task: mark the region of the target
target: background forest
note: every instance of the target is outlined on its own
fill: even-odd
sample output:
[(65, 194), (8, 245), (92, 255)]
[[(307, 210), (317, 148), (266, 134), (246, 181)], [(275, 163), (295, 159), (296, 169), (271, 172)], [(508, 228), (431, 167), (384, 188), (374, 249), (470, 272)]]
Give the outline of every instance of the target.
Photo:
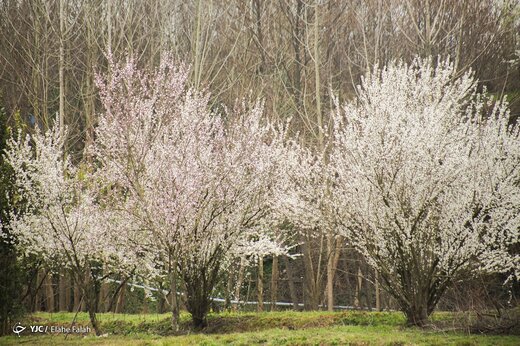
[[(333, 129), (335, 106), (352, 100), (358, 95), (362, 77), (395, 61), (411, 64), (418, 58), (438, 57), (451, 62), (453, 80), (473, 71), (479, 92), (487, 91), (494, 100), (504, 98), (509, 104), (509, 124), (516, 124), (520, 115), (520, 4), (517, 0), (455, 1), (444, 0), (292, 1), (273, 0), (227, 1), (140, 1), (136, 0), (92, 1), (75, 0), (43, 1), (7, 0), (0, 3), (0, 150), (7, 148), (8, 137), (18, 131), (31, 134), (38, 128), (44, 132), (56, 125), (68, 128), (63, 147), (72, 164), (88, 161), (93, 153), (86, 150), (99, 136), (95, 129), (108, 103), (100, 95), (98, 75), (111, 76), (113, 62), (132, 57), (135, 69), (149, 71), (160, 66), (166, 54), (179, 66), (186, 66), (185, 86), (208, 94), (207, 105), (215, 113), (241, 107), (240, 100), (263, 100), (263, 116), (273, 123), (288, 123), (288, 135), (298, 135), (301, 146), (320, 147), (329, 135), (322, 129)], [(229, 265), (211, 295), (222, 299), (211, 302), (211, 310), (323, 310), (354, 309), (399, 310), (401, 303), (382, 289), (380, 274), (344, 236), (333, 237), (325, 232), (317, 235), (314, 229), (303, 228), (294, 233), (293, 245), (286, 254), (260, 256), (251, 261), (237, 260)], [(189, 305), (182, 294), (177, 304), (170, 293), (174, 288), (181, 292), (191, 288), (171, 286), (168, 278), (143, 284), (132, 271), (114, 272), (96, 288), (96, 297), (83, 300), (83, 291), (69, 268), (52, 267), (36, 256), (18, 253), (13, 244), (0, 242), (0, 315), (3, 333), (10, 333), (13, 320), (25, 312), (86, 311), (94, 301), (96, 312), (141, 313), (171, 311), (174, 304)], [(509, 273), (468, 275), (462, 280), (452, 280), (436, 309), (454, 311), (500, 311), (518, 305), (520, 290), (517, 279), (505, 282)], [(0, 163), (0, 215), (6, 231), (9, 209), (8, 196), (16, 196), (13, 169), (2, 157)], [(299, 225), (289, 223), (281, 226), (287, 230)], [(255, 301), (250, 306), (235, 301)], [(488, 328), (505, 327), (500, 322)], [(17, 207), (25, 207), (22, 196)]]

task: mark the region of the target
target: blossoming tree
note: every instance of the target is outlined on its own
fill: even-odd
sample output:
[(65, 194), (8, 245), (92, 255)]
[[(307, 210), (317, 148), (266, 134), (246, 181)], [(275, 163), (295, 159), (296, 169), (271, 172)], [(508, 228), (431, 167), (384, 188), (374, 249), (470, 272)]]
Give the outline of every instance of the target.
[(193, 318), (194, 325), (200, 327), (205, 325), (210, 303), (210, 295), (217, 282), (224, 263), (229, 257), (251, 252), (257, 239), (274, 252), (284, 251), (275, 241), (266, 242), (270, 228), (264, 217), (269, 210), (268, 197), (276, 175), (275, 165), (280, 134), (268, 123), (262, 124), (262, 104), (257, 104), (249, 109), (244, 105), (235, 111), (225, 113), (224, 117), (210, 110), (208, 94), (186, 89), (187, 68), (177, 66), (166, 56), (157, 70), (149, 73), (138, 69), (131, 59), (122, 64), (111, 62), (109, 74), (97, 80), (105, 111), (100, 117), (93, 150), (99, 169), (99, 176), (112, 190), (113, 204), (121, 206), (120, 211), (138, 223), (139, 232), (134, 232), (132, 242), (144, 252), (151, 252), (155, 255), (150, 267), (155, 268), (157, 276), (168, 276), (173, 298), (172, 324), (176, 329), (178, 324), (178, 311), (176, 299), (177, 283), (181, 278), (186, 288), (187, 307)]
[(9, 227), (19, 249), (26, 254), (33, 254), (44, 260), (51, 267), (69, 270), (74, 280), (79, 287), (93, 327), (98, 335), (101, 333), (95, 316), (99, 285), (104, 276), (116, 267), (118, 271), (131, 266), (133, 262), (127, 260), (131, 257), (124, 249), (124, 243), (120, 241), (120, 232), (115, 232), (111, 227), (116, 220), (109, 210), (99, 205), (95, 200), (95, 196), (88, 187), (84, 174), (65, 157), (63, 149), (64, 139), (58, 128), (55, 127), (44, 134), (38, 131), (32, 136), (12, 138), (5, 153), (6, 160), (14, 171), (16, 189), (19, 196), (25, 203), (24, 211), (11, 209)]
[(518, 277), (520, 270), (520, 257), (510, 250), (519, 240), (520, 218), (520, 149), (519, 125), (508, 124), (509, 114), (505, 103), (497, 102), (477, 92), (477, 84), (470, 72), (458, 77), (452, 63), (439, 61), (436, 65), (429, 60), (417, 60), (409, 66), (394, 63), (383, 69), (376, 69), (363, 80), (356, 100), (338, 108), (334, 116), (333, 152), (331, 156), (331, 175), (335, 176), (333, 192), (338, 218), (338, 228), (380, 273), (387, 291), (396, 299), (410, 324), (423, 325), (452, 280), (477, 270), (509, 272)]

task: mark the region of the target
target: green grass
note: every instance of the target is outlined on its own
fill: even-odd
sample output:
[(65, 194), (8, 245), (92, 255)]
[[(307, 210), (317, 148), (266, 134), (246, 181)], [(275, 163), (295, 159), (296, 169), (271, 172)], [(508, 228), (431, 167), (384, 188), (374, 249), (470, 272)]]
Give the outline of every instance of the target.
[[(284, 312), (210, 314), (208, 318), (209, 326), (202, 332), (194, 332), (190, 327), (189, 315), (181, 314), (182, 335), (173, 336), (169, 325), (170, 314), (161, 314), (131, 315), (125, 314), (99, 314), (98, 318), (104, 333), (109, 335), (104, 337), (70, 335), (66, 340), (64, 335), (32, 335), (26, 331), (22, 337), (12, 336), (0, 338), (0, 345), (14, 345), (18, 344), (33, 345), (170, 345), (344, 345), (506, 345), (520, 345), (520, 336), (470, 335), (461, 331), (442, 331), (438, 326), (452, 326), (461, 316), (451, 313), (437, 313), (432, 316), (432, 327), (426, 329), (406, 328), (404, 316), (397, 312), (367, 312), (355, 311), (330, 313), (326, 312), (304, 312), (282, 311)], [(35, 313), (21, 322), (25, 325), (34, 324), (53, 326), (69, 326), (73, 317), (73, 313)], [(87, 313), (79, 313), (76, 324), (85, 326), (89, 325)]]

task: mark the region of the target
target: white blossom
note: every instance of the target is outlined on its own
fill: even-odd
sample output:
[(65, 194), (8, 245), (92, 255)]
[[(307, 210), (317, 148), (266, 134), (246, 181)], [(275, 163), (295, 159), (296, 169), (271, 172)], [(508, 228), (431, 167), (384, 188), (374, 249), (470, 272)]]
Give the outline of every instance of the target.
[(494, 102), (484, 94), (477, 93), (477, 84), (470, 72), (456, 78), (453, 63), (440, 61), (435, 65), (429, 60), (415, 60), (411, 66), (394, 63), (365, 77), (358, 91), (358, 99), (338, 108), (334, 115), (333, 151), (331, 157), (331, 175), (335, 176), (333, 193), (340, 230), (381, 274), (391, 292), (403, 306), (412, 306), (412, 300), (420, 293), (429, 302), (428, 310), (440, 299), (429, 295), (442, 294), (449, 280), (476, 269), (513, 273), (517, 278), (520, 273), (519, 256), (510, 250), (518, 244), (520, 224), (520, 148), (519, 127), (508, 124), (509, 112), (504, 102)]

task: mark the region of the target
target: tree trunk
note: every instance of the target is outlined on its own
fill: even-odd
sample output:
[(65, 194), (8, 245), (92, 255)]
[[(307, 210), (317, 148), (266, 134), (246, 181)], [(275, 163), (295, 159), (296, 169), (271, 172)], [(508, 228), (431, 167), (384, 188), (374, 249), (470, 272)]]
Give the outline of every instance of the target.
[(276, 304), (278, 292), (279, 269), (278, 260), (278, 256), (273, 256), (272, 268), (271, 283), (271, 298), (270, 296), (271, 304), (270, 309), (271, 311), (275, 311), (277, 307)]
[[(95, 332), (96, 336), (100, 336), (102, 334), (96, 315), (96, 305), (95, 291), (94, 287), (88, 287), (87, 290), (90, 291), (84, 293), (86, 309), (87, 309), (89, 316), (90, 322)], [(90, 283), (89, 286), (91, 286)]]
[(41, 292), (40, 285), (43, 280), (42, 276), (43, 276), (42, 270), (38, 270), (36, 278), (36, 284), (34, 296), (34, 304), (32, 308), (34, 313), (35, 312), (40, 311), (41, 305)]
[(81, 293), (77, 283), (74, 282), (74, 299), (73, 310), (76, 311), (80, 311), (81, 309), (81, 305), (80, 307), (81, 301)]
[[(88, 312), (87, 300), (91, 297), (86, 297), (84, 292), (81, 292), (83, 298), (81, 301), (80, 307), (81, 311), (86, 312)], [(83, 279), (84, 281), (82, 282), (90, 282), (89, 272), (86, 272)], [(83, 285), (80, 281), (80, 288), (79, 286), (80, 291), (83, 291), (84, 283)]]
[(214, 268), (214, 272), (207, 275), (207, 271), (210, 271), (210, 269), (205, 268), (200, 271), (195, 269), (184, 274), (183, 280), (186, 284), (187, 306), (188, 310), (192, 316), (192, 322), (195, 329), (199, 330), (207, 326), (207, 314), (210, 308), (211, 301), (210, 297), (210, 293), (212, 290), (217, 277), (217, 268)]
[(109, 284), (106, 282), (102, 282), (99, 297), (98, 312), (106, 312), (107, 310), (108, 302), (107, 304), (109, 292)]
[(109, 312), (113, 311), (114, 313), (116, 311), (118, 299), (121, 291), (122, 290), (126, 287), (126, 282), (128, 281), (129, 277), (125, 277), (118, 285), (116, 289), (108, 301), (108, 304), (105, 310)]
[(305, 270), (305, 286), (304, 291), (305, 295), (304, 298), (305, 309), (310, 311), (314, 310), (318, 310), (320, 302), (321, 290), (318, 286), (322, 286), (320, 284), (322, 275), (321, 274), (321, 257), (323, 249), (323, 237), (321, 237), (318, 260), (315, 267), (312, 258), (312, 253), (309, 239), (305, 239), (305, 242), (303, 244), (304, 250), (304, 254), (303, 258)]
[(237, 282), (236, 284), (234, 298), (237, 302), (233, 307), (233, 310), (237, 312), (239, 304), (240, 298), (240, 291), (243, 283), (244, 277), (244, 271), (245, 267), (244, 263), (245, 261), (242, 257), (240, 264)]
[[(327, 298), (327, 305), (328, 311), (333, 311), (334, 305), (334, 292), (333, 290), (334, 284), (334, 280), (337, 268), (341, 254), (341, 240), (336, 239), (332, 242), (335, 243), (332, 248), (332, 253), (329, 252), (329, 256), (327, 264), (327, 282), (326, 289), (323, 296)], [(330, 286), (332, 289), (329, 289)]]
[(358, 269), (356, 278), (355, 297), (354, 305), (356, 308), (360, 308), (361, 306), (361, 300), (360, 298), (362, 286), (362, 274), (360, 266), (358, 264)]
[(71, 294), (73, 285), (71, 276), (66, 273), (62, 278), (64, 279), (65, 285), (65, 303), (66, 311), (72, 312), (73, 311), (73, 307), (71, 304)]
[(202, 52), (201, 53), (202, 33), (201, 35), (202, 7), (201, 0), (197, 0), (196, 11), (195, 28), (194, 32), (195, 36), (193, 42), (194, 40), (194, 44), (193, 53), (194, 53), (193, 60), (193, 72), (194, 76), (193, 80), (194, 84), (196, 90), (199, 89), (201, 76)]
[(115, 313), (122, 313), (124, 309), (125, 300), (126, 288), (126, 282), (125, 285), (122, 286), (120, 291), (118, 297), (115, 307)]
[(315, 82), (316, 104), (317, 123), (318, 129), (318, 141), (321, 149), (323, 146), (323, 124), (321, 104), (321, 89), (320, 66), (320, 49), (319, 45), (320, 41), (319, 39), (320, 35), (319, 12), (319, 3), (315, 3), (315, 15), (313, 28), (314, 38), (313, 46), (314, 50), (314, 57), (313, 55), (315, 74)]
[(293, 309), (296, 310), (298, 309), (298, 304), (296, 292), (294, 283), (294, 279), (292, 269), (292, 267), (288, 257), (284, 255), (284, 261), (287, 273), (287, 277), (291, 299), (293, 305)]
[(98, 282), (94, 280), (90, 272), (90, 268), (84, 273), (76, 271), (77, 275), (75, 278), (75, 282), (78, 289), (81, 293), (82, 298), (81, 300), (80, 309), (84, 306), (89, 315), (91, 325), (95, 332), (96, 336), (100, 336), (102, 333), (96, 315), (98, 295)]
[(141, 313), (144, 314), (148, 314), (149, 312), (148, 301), (148, 297), (147, 299), (146, 294), (143, 300), (143, 304)]
[(377, 311), (381, 311), (381, 300), (379, 282), (379, 274), (377, 270), (375, 270), (375, 291), (376, 309)]
[(166, 310), (165, 306), (166, 304), (165, 298), (162, 296), (164, 295), (160, 295), (159, 297), (157, 311), (158, 309), (158, 313), (161, 314), (165, 312)]
[(64, 0), (59, 0), (59, 23), (60, 27), (59, 48), (59, 112), (59, 126), (60, 136), (62, 136), (64, 131), (65, 101), (65, 91), (64, 72), (65, 64), (64, 41), (64, 33), (65, 29), (64, 26), (65, 22), (64, 5)]
[(58, 303), (59, 311), (67, 311), (67, 296), (66, 292), (68, 287), (67, 280), (66, 271), (61, 271), (61, 275), (59, 277), (59, 305)]
[(231, 300), (232, 290), (233, 280), (233, 276), (230, 271), (229, 273), (228, 271), (228, 275), (226, 283), (225, 294), (225, 298), (224, 309), (228, 311), (231, 309)]
[(171, 307), (172, 315), (171, 322), (172, 328), (174, 332), (179, 332), (179, 309), (177, 293), (177, 271), (176, 264), (170, 264), (170, 285), (171, 303)]
[(327, 236), (327, 248), (328, 252), (327, 267), (327, 283), (326, 287), (327, 307), (328, 312), (332, 312), (334, 308), (334, 295), (333, 291), (335, 264), (334, 265), (335, 254), (332, 234), (330, 232)]
[(425, 303), (416, 302), (414, 305), (404, 310), (407, 320), (407, 326), (413, 326), (424, 327), (428, 321), (428, 311), (427, 304)]
[(192, 313), (192, 323), (194, 327), (196, 330), (200, 330), (206, 327), (207, 325), (207, 312), (202, 312), (203, 309), (200, 309), (198, 312)]
[(257, 310), (258, 312), (262, 312), (264, 311), (263, 300), (263, 282), (264, 276), (263, 263), (263, 259), (261, 256), (258, 261), (258, 267), (257, 288), (257, 303), (258, 301)]
[(194, 310), (193, 309), (191, 313), (192, 315), (192, 323), (194, 327), (196, 330), (200, 330), (206, 327), (207, 325), (207, 312), (209, 309), (209, 303), (207, 307), (201, 305), (198, 309)]
[[(178, 306), (177, 308), (180, 315), (180, 311), (184, 309), (185, 310), (187, 310), (187, 303), (188, 305), (187, 298), (187, 287), (185, 283), (186, 282), (181, 281), (181, 287), (178, 286), (178, 292), (180, 292), (177, 297), (178, 297)], [(184, 293), (184, 294), (182, 293), (183, 291)]]
[(55, 301), (53, 285), (52, 275), (50, 272), (46, 275), (45, 280), (45, 303), (46, 311), (49, 312), (54, 312), (55, 308)]

